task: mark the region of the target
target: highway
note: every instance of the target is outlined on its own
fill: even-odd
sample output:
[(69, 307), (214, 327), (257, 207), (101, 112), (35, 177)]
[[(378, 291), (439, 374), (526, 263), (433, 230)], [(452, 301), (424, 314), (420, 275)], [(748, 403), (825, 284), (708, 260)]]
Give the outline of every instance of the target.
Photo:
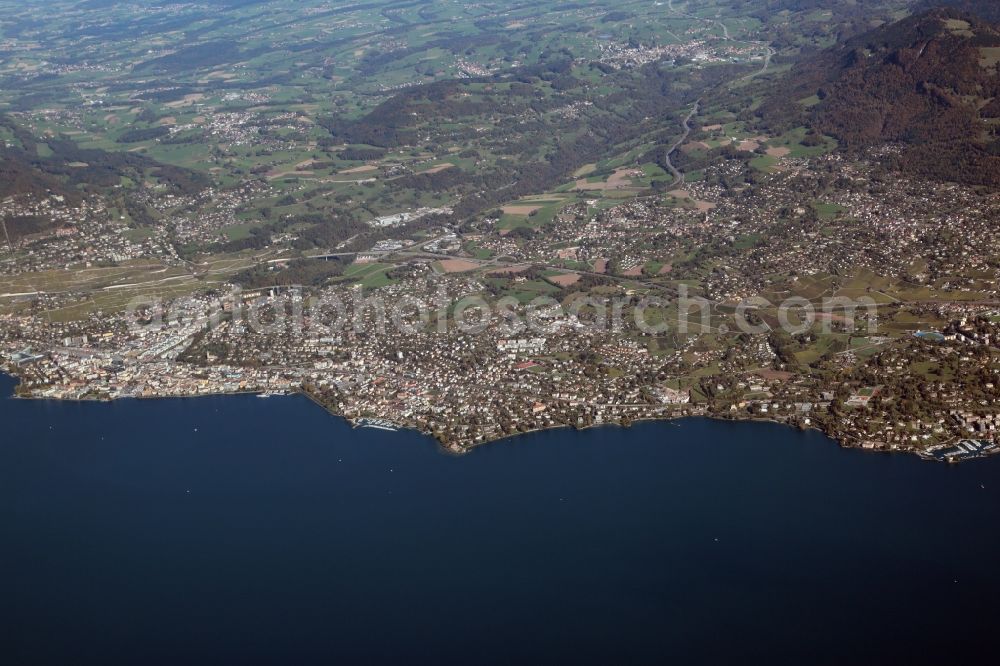
[(699, 99), (694, 104), (692, 109), (683, 121), (683, 125), (684, 131), (681, 137), (670, 147), (665, 158), (666, 164), (668, 168), (675, 180), (671, 187), (675, 187), (684, 183), (685, 179), (685, 175), (678, 170), (673, 164), (671, 160), (671, 156), (688, 138), (692, 130), (690, 123), (699, 112), (701, 99)]

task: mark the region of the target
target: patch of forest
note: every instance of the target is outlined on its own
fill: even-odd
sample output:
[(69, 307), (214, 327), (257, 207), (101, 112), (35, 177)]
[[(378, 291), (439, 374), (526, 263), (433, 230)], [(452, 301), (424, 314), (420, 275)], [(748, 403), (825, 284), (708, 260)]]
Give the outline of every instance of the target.
[(1000, 47), (1000, 33), (989, 24), (953, 9), (937, 9), (876, 29), (799, 63), (771, 88), (768, 97), (755, 114), (744, 113), (744, 119), (756, 121), (761, 129), (776, 136), (803, 124), (820, 133), (835, 137), (845, 151), (857, 151), (888, 144), (900, 146), (901, 154), (891, 160), (896, 167), (930, 178), (982, 185), (1000, 184), (1000, 139), (992, 125), (983, 121), (1000, 117), (1000, 78), (995, 67), (987, 66), (981, 49)]

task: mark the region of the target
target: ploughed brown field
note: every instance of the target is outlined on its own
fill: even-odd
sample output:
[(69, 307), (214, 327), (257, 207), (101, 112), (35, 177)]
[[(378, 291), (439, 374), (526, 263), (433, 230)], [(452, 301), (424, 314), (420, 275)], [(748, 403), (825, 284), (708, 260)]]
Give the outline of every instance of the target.
[(447, 273), (457, 273), (470, 271), (479, 267), (479, 264), (475, 262), (459, 259), (446, 259), (439, 262), (443, 271)]
[(571, 286), (579, 281), (581, 277), (577, 274), (571, 273), (569, 274), (564, 274), (548, 277), (547, 279), (554, 284), (561, 287), (566, 287)]
[(532, 205), (509, 205), (502, 207), (501, 211), (505, 214), (523, 216), (527, 216), (536, 211), (541, 209), (542, 206)]

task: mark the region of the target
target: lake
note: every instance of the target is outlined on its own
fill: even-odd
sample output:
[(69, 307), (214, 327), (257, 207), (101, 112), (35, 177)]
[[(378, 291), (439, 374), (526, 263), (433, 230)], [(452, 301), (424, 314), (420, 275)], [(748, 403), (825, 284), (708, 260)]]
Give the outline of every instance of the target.
[[(0, 399), (0, 563), (2, 567), (0, 662), (13, 664), (154, 663), (663, 663), (769, 662), (794, 664), (962, 661), (988, 653), (1000, 614), (1000, 458), (954, 466), (841, 449), (822, 435), (763, 423), (732, 423), (699, 419), (616, 428), (536, 433), (451, 457), (421, 434), (352, 428), (302, 397), (228, 397), (84, 404)], [(0, 395), (10, 396), (15, 382), (0, 375)]]

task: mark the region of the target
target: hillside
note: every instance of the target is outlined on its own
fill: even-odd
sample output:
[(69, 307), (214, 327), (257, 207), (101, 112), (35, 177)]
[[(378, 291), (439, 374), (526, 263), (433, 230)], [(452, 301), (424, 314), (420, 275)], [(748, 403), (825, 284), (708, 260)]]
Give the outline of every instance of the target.
[(926, 11), (943, 7), (953, 8), (987, 21), (994, 22), (1000, 22), (1000, 5), (994, 0), (922, 0), (914, 7), (917, 12)]
[[(122, 188), (122, 182), (152, 182), (173, 193), (194, 193), (211, 183), (205, 175), (186, 169), (157, 162), (145, 156), (127, 152), (116, 153), (92, 148), (82, 148), (65, 136), (39, 139), (10, 117), (0, 114), (0, 201), (13, 197), (37, 199), (56, 194), (74, 206), (86, 195), (127, 197), (130, 188)], [(6, 219), (8, 235), (15, 238), (45, 230), (51, 221), (31, 216), (13, 216)], [(140, 220), (149, 215), (143, 205), (133, 202), (128, 205)]]
[(801, 63), (777, 83), (757, 112), (761, 125), (774, 132), (803, 124), (837, 139), (845, 150), (854, 151), (893, 144), (901, 148), (892, 160), (896, 166), (924, 176), (973, 184), (1000, 185), (1000, 142), (997, 135), (997, 123), (1000, 118), (1000, 32), (990, 24), (953, 9), (935, 9), (861, 35)]

